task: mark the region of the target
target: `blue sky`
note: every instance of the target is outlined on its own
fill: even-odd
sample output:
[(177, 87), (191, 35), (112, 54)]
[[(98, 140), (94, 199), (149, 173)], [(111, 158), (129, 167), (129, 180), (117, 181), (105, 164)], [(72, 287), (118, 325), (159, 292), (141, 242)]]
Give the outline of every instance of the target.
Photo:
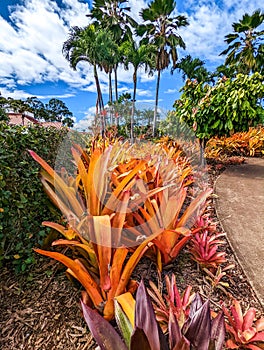
[[(84, 63), (79, 64), (77, 71), (73, 71), (61, 53), (62, 45), (67, 38), (71, 25), (85, 26), (89, 24), (89, 20), (86, 16), (90, 11), (91, 1), (81, 0), (0, 0), (0, 91), (3, 96), (24, 99), (31, 96), (36, 96), (44, 102), (54, 97), (63, 100), (76, 117), (76, 126), (80, 129), (84, 129), (90, 122), (93, 115), (96, 98), (96, 91), (91, 67)], [(179, 57), (181, 58), (188, 54), (204, 60), (208, 69), (213, 70), (224, 61), (224, 57), (219, 57), (219, 53), (225, 48), (224, 36), (232, 31), (232, 23), (240, 20), (245, 12), (251, 13), (258, 8), (263, 9), (263, 0), (177, 0), (177, 14), (185, 14), (191, 24), (180, 32), (186, 44), (186, 51), (179, 51)], [(179, 95), (178, 89), (183, 85), (182, 77), (176, 73), (172, 76), (168, 70), (162, 73), (160, 90), (159, 103), (161, 107), (167, 110), (171, 109), (174, 101)], [(139, 77), (137, 99), (144, 107), (150, 107), (154, 105), (156, 76), (150, 77), (141, 70)], [(132, 71), (126, 71), (120, 67), (118, 74), (119, 80), (119, 93), (132, 92)], [(147, 6), (148, 1), (140, 0), (129, 0), (133, 17), (139, 21), (139, 10)], [(108, 77), (101, 72), (100, 77), (105, 94), (104, 99), (107, 103)]]

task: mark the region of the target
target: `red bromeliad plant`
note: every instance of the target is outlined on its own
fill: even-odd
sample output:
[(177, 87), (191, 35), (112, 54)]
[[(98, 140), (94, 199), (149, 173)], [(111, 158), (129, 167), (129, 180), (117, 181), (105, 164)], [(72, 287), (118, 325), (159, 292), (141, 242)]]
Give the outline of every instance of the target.
[(141, 282), (137, 291), (136, 300), (133, 309), (129, 312), (135, 314), (131, 324), (131, 316), (123, 308), (127, 303), (126, 299), (120, 307), (119, 303), (121, 296), (116, 304), (115, 313), (118, 325), (123, 336), (124, 342), (112, 326), (86, 305), (82, 302), (82, 308), (84, 316), (90, 330), (101, 349), (106, 350), (120, 349), (121, 350), (170, 350), (221, 350), (225, 336), (224, 322), (223, 313), (219, 313), (216, 318), (211, 319), (210, 312), (209, 301), (203, 303), (198, 293), (191, 303), (189, 317), (181, 328), (176, 317), (171, 311), (169, 315), (168, 330), (168, 342), (166, 339), (156, 319), (153, 307), (149, 296), (143, 282)]
[(150, 283), (150, 289), (148, 289), (148, 293), (152, 299), (153, 306), (155, 311), (156, 318), (160, 325), (164, 333), (167, 331), (170, 317), (170, 314), (173, 313), (176, 318), (181, 328), (188, 317), (189, 313), (189, 307), (191, 303), (194, 298), (195, 294), (191, 294), (192, 287), (189, 285), (181, 296), (176, 284), (175, 276), (176, 275), (172, 274), (171, 281), (167, 275), (165, 277), (166, 291), (166, 295), (163, 294), (151, 280)]
[(239, 302), (234, 299), (230, 311), (222, 304), (223, 311), (227, 319), (226, 326), (226, 330), (231, 337), (231, 338), (227, 340), (226, 345), (228, 349), (243, 349), (260, 350), (264, 349), (264, 319), (263, 317), (254, 322), (256, 315), (256, 310), (253, 308), (251, 308), (243, 315), (241, 307)]
[(194, 260), (203, 267), (210, 268), (216, 268), (222, 263), (227, 262), (225, 257), (226, 253), (218, 250), (219, 246), (225, 244), (225, 241), (218, 239), (225, 235), (222, 233), (215, 233), (216, 228), (206, 218), (200, 217), (196, 224), (196, 227), (199, 228), (200, 226), (200, 230), (194, 234), (190, 241), (189, 250), (193, 259)]

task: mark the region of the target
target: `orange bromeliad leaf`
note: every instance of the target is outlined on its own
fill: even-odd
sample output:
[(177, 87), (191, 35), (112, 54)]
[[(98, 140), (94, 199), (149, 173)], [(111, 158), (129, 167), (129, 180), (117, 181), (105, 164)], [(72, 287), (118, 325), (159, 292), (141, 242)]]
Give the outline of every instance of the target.
[(107, 301), (105, 305), (104, 312), (104, 317), (107, 319), (112, 319), (112, 318), (114, 314), (114, 301), (113, 301), (116, 294), (116, 290), (118, 286), (121, 276), (123, 269), (123, 265), (127, 256), (128, 252), (128, 248), (117, 248), (114, 253), (113, 255), (113, 259), (111, 268), (110, 273), (111, 288), (108, 293), (107, 296)]
[(129, 292), (128, 292), (116, 297), (115, 298), (122, 308), (124, 312), (128, 318), (133, 328), (134, 328), (135, 316), (135, 308), (136, 302), (131, 293)]
[(86, 251), (94, 267), (98, 264), (96, 255), (93, 249), (91, 248), (86, 244), (81, 243), (78, 241), (68, 240), (64, 239), (60, 239), (53, 242), (52, 241), (52, 246), (62, 245), (75, 246), (81, 248)]
[(101, 155), (101, 151), (99, 149), (95, 149), (91, 156), (89, 166), (86, 183), (87, 185), (87, 190), (89, 190), (89, 196), (87, 206), (88, 206), (88, 210), (90, 215), (100, 215), (100, 200), (98, 196), (99, 195), (98, 190), (98, 177), (99, 179), (98, 172), (96, 176), (96, 170), (100, 171), (97, 167)]
[(102, 215), (109, 215), (114, 212), (114, 208), (116, 208), (119, 196), (123, 191), (128, 190), (130, 189), (128, 185), (131, 180), (135, 177), (138, 172), (143, 170), (145, 165), (145, 161), (141, 160), (135, 167), (135, 168), (130, 171), (123, 179), (115, 189), (112, 193), (104, 208), (102, 212)]
[(66, 238), (69, 240), (71, 240), (80, 236), (72, 229), (68, 229), (61, 225), (53, 222), (45, 221), (41, 223), (44, 226), (49, 227), (54, 229), (60, 233)]
[[(56, 195), (56, 191), (62, 198), (66, 199), (66, 203), (69, 203), (71, 208), (75, 210), (75, 214), (80, 215), (82, 214), (83, 210), (79, 202), (76, 197), (76, 191), (73, 187), (69, 187), (57, 173), (40, 157), (33, 151), (29, 151), (30, 154), (43, 168), (41, 172), (43, 178), (42, 181), (43, 184), (46, 183), (46, 191), (48, 185), (50, 188), (49, 192), (49, 196), (55, 201), (55, 205), (58, 201), (58, 196)], [(52, 189), (55, 188), (55, 190)]]
[(117, 296), (123, 293), (128, 283), (132, 273), (140, 259), (151, 245), (151, 241), (157, 237), (160, 233), (160, 231), (158, 231), (147, 238), (144, 242), (139, 245), (135, 251), (131, 256), (127, 262), (122, 272), (122, 274), (120, 278), (120, 281), (116, 290), (115, 296)]
[(110, 279), (109, 272), (111, 261), (112, 250), (111, 245), (112, 241), (111, 240), (111, 227), (110, 218), (107, 214), (103, 216), (92, 216), (95, 241), (97, 248), (97, 254), (98, 262), (100, 273), (100, 286), (103, 290), (108, 291), (111, 287), (111, 283)]
[(112, 233), (111, 231), (112, 243), (112, 247), (118, 247), (120, 242), (121, 236), (125, 222), (127, 214), (127, 209), (129, 201), (130, 196), (130, 192), (129, 191), (125, 191), (120, 195), (120, 199), (119, 204), (116, 209), (116, 213), (111, 221)]
[(178, 223), (178, 226), (185, 226), (185, 227), (193, 224), (193, 223), (189, 221), (193, 221), (193, 219), (196, 219), (197, 215), (194, 214), (200, 211), (198, 210), (201, 210), (201, 207), (205, 202), (208, 197), (212, 192), (213, 190), (210, 188), (208, 188), (197, 196), (190, 204), (181, 217)]
[(73, 260), (66, 256), (60, 253), (47, 251), (40, 249), (34, 249), (34, 251), (38, 253), (49, 257), (61, 262), (63, 264), (71, 270), (72, 270), (74, 274), (78, 280), (83, 286), (96, 307), (99, 309), (101, 309), (103, 303), (103, 299), (99, 291), (98, 287), (96, 283), (90, 275), (88, 271), (82, 267), (77, 263)]

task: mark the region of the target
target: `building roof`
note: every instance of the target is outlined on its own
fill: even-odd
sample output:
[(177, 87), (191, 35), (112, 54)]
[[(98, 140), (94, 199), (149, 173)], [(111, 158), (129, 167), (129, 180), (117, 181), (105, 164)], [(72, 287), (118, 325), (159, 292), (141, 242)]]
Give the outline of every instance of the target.
[(33, 124), (39, 125), (45, 127), (54, 127), (58, 129), (61, 129), (63, 126), (64, 125), (60, 122), (45, 122), (47, 121), (42, 122), (34, 118), (32, 113), (24, 113), (8, 112), (9, 122), (9, 124), (14, 125), (29, 126)]
[(41, 123), (33, 117), (25, 114), (12, 112), (10, 113), (8, 113), (9, 120), (9, 124), (16, 125), (28, 126), (34, 124), (42, 125), (41, 124)]

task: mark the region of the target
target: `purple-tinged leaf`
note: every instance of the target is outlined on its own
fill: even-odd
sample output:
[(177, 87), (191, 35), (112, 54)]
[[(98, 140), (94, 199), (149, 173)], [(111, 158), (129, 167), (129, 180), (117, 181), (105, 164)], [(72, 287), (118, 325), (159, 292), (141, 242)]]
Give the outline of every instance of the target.
[(85, 305), (81, 300), (81, 304), (85, 320), (92, 334), (95, 339), (101, 350), (111, 350), (115, 349), (122, 350), (128, 350), (127, 346), (124, 343), (121, 338), (109, 322), (105, 320), (102, 316), (98, 314), (98, 312)]
[(212, 349), (215, 350), (220, 350), (223, 348), (223, 344), (225, 339), (225, 325), (224, 314), (225, 313), (221, 312), (212, 320), (211, 324), (212, 328), (211, 329), (211, 341), (214, 346)]
[(137, 327), (136, 327), (133, 332), (131, 337), (130, 344), (130, 350), (139, 350), (137, 349), (144, 350), (152, 350), (147, 337), (143, 330)]
[(196, 311), (191, 319), (188, 329), (184, 335), (189, 340), (193, 347), (193, 349), (200, 350), (208, 350), (210, 340), (211, 332), (211, 318), (210, 313), (209, 300), (208, 300)]
[(143, 281), (141, 281), (138, 288), (136, 298), (135, 323), (135, 327), (142, 329), (147, 337), (152, 350), (167, 350), (168, 348), (165, 337), (160, 328), (156, 320), (154, 310), (149, 296), (144, 285)]
[(182, 336), (181, 340), (175, 345), (176, 346), (171, 349), (173, 350), (190, 350), (190, 344), (188, 340), (183, 336)]
[(193, 301), (190, 306), (189, 317), (192, 318), (198, 309), (199, 310), (203, 305), (203, 303), (200, 295), (198, 294), (200, 293), (196, 293), (194, 298)]
[(182, 336), (181, 330), (179, 326), (179, 324), (175, 315), (170, 308), (169, 319), (168, 327), (169, 337), (169, 343), (170, 349), (173, 349), (177, 344), (180, 340)]

